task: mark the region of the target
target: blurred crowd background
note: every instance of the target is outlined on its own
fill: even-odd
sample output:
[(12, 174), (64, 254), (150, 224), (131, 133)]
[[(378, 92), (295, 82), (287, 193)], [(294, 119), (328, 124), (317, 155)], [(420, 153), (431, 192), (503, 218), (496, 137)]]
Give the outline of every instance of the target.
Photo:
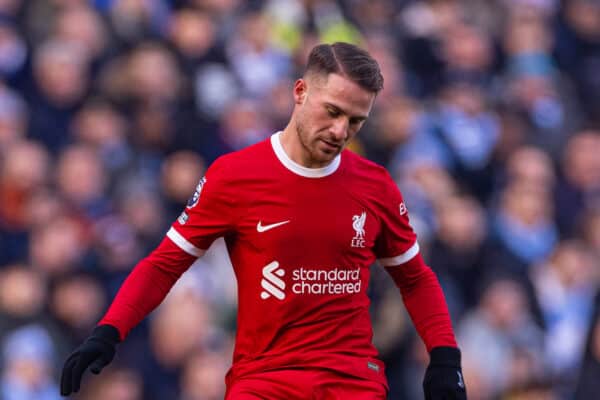
[[(386, 82), (370, 119), (350, 148), (387, 167), (402, 190), (427, 263), (436, 271), (446, 294), (459, 342), (470, 399), (530, 400), (596, 399), (600, 389), (600, 0), (263, 0), (0, 0), (0, 398), (4, 400), (59, 400), (58, 379), (66, 355), (90, 333), (133, 265), (156, 246), (183, 208), (207, 166), (218, 156), (264, 139), (285, 126), (292, 108), (292, 84), (300, 75), (310, 47), (320, 42), (347, 41), (366, 47), (381, 64)], [(99, 376), (86, 380), (77, 399), (145, 400), (222, 400), (225, 374), (230, 364), (235, 327), (236, 285), (222, 242), (218, 243), (186, 273), (162, 305), (120, 344), (115, 362)], [(419, 399), (427, 355), (408, 318), (396, 288), (380, 266), (374, 266), (371, 287), (374, 340), (386, 365), (391, 387), (390, 399)]]

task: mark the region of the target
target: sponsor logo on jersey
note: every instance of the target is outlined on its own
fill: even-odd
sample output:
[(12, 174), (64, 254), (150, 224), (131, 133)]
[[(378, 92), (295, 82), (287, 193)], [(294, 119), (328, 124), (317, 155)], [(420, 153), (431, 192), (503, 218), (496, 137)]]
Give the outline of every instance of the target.
[(404, 202), (401, 202), (399, 205), (399, 212), (401, 216), (407, 213), (407, 209)]
[(361, 287), (360, 272), (360, 266), (353, 269), (342, 268), (326, 269), (299, 268), (292, 271), (292, 292), (296, 294), (351, 294), (360, 292)]
[[(360, 266), (353, 269), (343, 268), (326, 269), (316, 268), (310, 268), (301, 267), (292, 270), (291, 277), (292, 283), (290, 288), (292, 293), (299, 295), (325, 295), (348, 294), (360, 293), (361, 289)], [(282, 278), (286, 275), (284, 269), (279, 267), (279, 263), (276, 260), (263, 267), (262, 274), (261, 286), (262, 288), (261, 297), (264, 301), (272, 296), (282, 301), (286, 296), (285, 290), (286, 285)]]
[(192, 208), (198, 203), (202, 189), (204, 185), (206, 182), (206, 177), (202, 177), (197, 185), (194, 193), (190, 199), (189, 199), (186, 207), (188, 208)]
[(277, 261), (273, 261), (264, 267), (262, 271), (263, 277), (261, 281), (261, 286), (264, 290), (261, 293), (261, 297), (264, 301), (272, 296), (282, 301), (285, 297), (285, 282), (281, 278), (285, 275), (285, 271), (281, 268), (279, 268), (279, 264)]
[(267, 225), (262, 225), (262, 221), (259, 221), (256, 227), (257, 232), (262, 233), (290, 222), (290, 220), (285, 220), (287, 221), (284, 221)]
[(352, 239), (351, 243), (351, 247), (360, 248), (365, 248), (365, 231), (364, 227), (366, 220), (366, 212), (363, 211), (360, 215), (354, 215), (352, 218), (352, 226), (355, 231), (355, 235)]

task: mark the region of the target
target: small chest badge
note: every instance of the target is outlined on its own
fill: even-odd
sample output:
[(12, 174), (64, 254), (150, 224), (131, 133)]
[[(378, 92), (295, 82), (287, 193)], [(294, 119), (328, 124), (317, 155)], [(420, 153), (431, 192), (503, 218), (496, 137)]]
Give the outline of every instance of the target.
[(352, 226), (355, 231), (355, 235), (352, 239), (351, 243), (351, 247), (360, 248), (365, 248), (365, 231), (364, 227), (366, 219), (366, 212), (362, 212), (362, 214), (358, 215), (354, 215), (352, 218)]

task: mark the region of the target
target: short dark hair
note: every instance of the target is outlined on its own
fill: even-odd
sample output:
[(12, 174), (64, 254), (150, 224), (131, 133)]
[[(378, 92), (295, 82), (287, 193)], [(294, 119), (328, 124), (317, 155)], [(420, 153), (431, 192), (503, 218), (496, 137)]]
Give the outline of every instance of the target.
[(332, 44), (321, 44), (316, 46), (311, 50), (305, 70), (305, 75), (313, 73), (327, 75), (332, 73), (336, 73), (344, 76), (355, 82), (363, 88), (372, 92), (377, 93), (383, 89), (383, 84), (384, 80), (378, 63), (367, 51), (353, 44), (342, 42), (336, 42)]

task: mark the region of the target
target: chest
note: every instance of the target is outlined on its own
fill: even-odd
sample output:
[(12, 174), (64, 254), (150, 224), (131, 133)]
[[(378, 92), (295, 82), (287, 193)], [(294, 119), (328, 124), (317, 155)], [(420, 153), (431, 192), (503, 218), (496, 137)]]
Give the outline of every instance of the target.
[(308, 260), (316, 258), (322, 261), (324, 257), (330, 256), (337, 259), (347, 257), (369, 257), (380, 230), (379, 220), (372, 204), (359, 194), (339, 186), (310, 184), (299, 187), (282, 186), (274, 182), (256, 189), (253, 196), (246, 201), (245, 211), (239, 220), (239, 238), (247, 245), (258, 251), (272, 253), (284, 253), (292, 257)]

